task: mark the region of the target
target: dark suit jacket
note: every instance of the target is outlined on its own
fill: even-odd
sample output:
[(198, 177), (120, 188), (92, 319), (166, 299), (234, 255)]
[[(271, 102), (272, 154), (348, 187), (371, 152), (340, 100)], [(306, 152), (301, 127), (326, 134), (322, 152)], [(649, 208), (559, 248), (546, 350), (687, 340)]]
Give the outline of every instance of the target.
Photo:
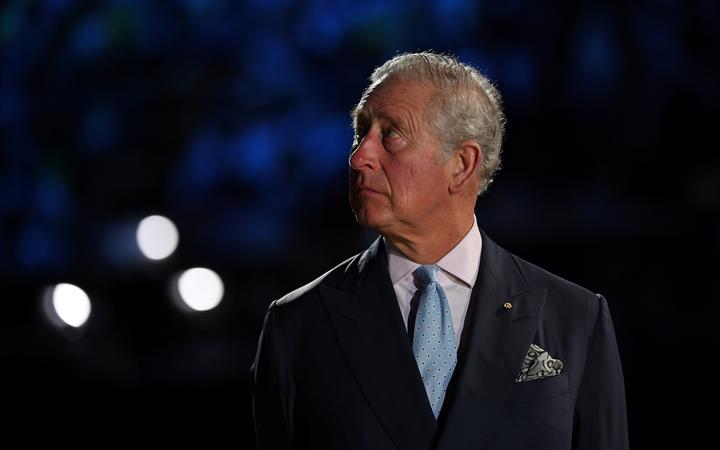
[[(458, 362), (437, 421), (431, 410), (389, 276), (383, 243), (378, 239), (366, 251), (347, 260), (313, 282), (270, 304), (250, 376), (256, 437), (260, 449), (363, 449), (440, 450), (461, 449), (536, 450), (593, 449), (622, 450), (628, 447), (623, 375), (611, 318), (605, 298), (547, 272), (505, 251), (481, 231), (483, 244), (478, 277), (472, 293), (458, 352)], [(533, 381), (515, 382), (530, 344), (537, 344), (565, 365), (560, 375)]]

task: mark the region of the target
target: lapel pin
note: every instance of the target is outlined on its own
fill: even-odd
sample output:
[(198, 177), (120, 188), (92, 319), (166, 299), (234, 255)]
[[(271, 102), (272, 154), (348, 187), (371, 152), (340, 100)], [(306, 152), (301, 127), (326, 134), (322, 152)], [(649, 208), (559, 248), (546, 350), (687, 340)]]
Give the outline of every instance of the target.
[(513, 306), (512, 303), (508, 302), (505, 302), (503, 305), (504, 308), (510, 310), (508, 309), (512, 309)]

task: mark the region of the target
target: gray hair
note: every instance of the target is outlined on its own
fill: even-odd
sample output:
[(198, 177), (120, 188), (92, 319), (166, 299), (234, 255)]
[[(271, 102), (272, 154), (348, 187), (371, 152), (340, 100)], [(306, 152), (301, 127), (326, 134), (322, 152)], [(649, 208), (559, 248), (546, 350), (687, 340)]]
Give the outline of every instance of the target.
[(502, 143), (505, 125), (501, 95), (494, 85), (474, 67), (463, 63), (453, 56), (431, 52), (399, 54), (375, 69), (370, 78), (371, 83), (363, 94), (363, 99), (379, 84), (385, 81), (418, 81), (432, 85), (437, 90), (432, 96), (426, 112), (428, 123), (439, 141), (446, 160), (451, 156), (453, 151), (465, 140), (474, 140), (482, 147), (483, 157), (478, 170), (479, 187), (478, 195), (484, 193), (501, 167), (501, 157)]

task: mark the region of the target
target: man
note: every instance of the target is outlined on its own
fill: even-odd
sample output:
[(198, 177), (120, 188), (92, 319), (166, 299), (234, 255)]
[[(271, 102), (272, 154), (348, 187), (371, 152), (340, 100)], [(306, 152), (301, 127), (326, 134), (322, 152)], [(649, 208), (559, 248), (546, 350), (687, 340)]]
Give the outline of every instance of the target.
[(498, 92), (477, 70), (449, 56), (429, 53), (399, 55), (373, 71), (371, 82), (352, 114), (356, 133), (349, 161), (350, 204), (358, 222), (382, 235), (367, 250), (342, 263), (313, 282), (273, 302), (268, 310), (251, 373), (256, 438), (260, 449), (500, 449), (599, 449), (616, 450), (628, 447), (623, 376), (610, 314), (605, 298), (547, 272), (503, 250), (478, 228), (473, 211), (478, 195), (485, 191), (499, 168), (504, 121)]

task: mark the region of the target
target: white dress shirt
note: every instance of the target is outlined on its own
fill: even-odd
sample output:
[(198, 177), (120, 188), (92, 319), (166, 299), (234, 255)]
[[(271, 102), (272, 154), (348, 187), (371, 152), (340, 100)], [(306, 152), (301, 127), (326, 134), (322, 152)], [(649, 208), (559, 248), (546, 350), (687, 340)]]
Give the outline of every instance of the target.
[[(475, 217), (473, 226), (460, 242), (436, 263), (440, 268), (437, 274), (437, 278), (445, 293), (449, 303), (457, 345), (459, 344), (472, 290), (477, 278), (482, 246), (482, 240)], [(407, 258), (387, 240), (383, 239), (388, 260), (389, 273), (404, 322), (407, 330), (412, 299), (417, 289), (414, 284), (413, 275), (414, 270), (421, 265)]]

